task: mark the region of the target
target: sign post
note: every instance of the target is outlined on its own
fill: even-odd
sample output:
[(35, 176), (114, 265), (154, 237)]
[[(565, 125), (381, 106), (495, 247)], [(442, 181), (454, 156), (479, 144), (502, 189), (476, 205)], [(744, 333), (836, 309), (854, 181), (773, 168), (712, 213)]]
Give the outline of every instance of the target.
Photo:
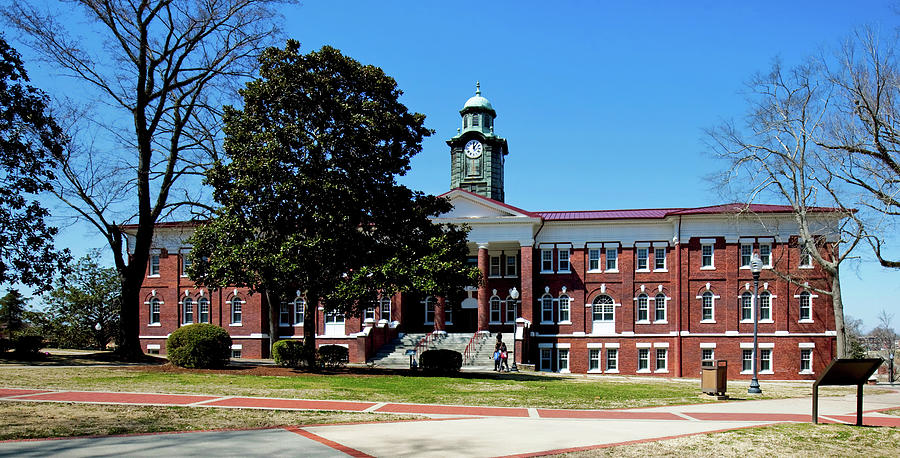
[(833, 360), (813, 385), (813, 394), (812, 415), (814, 424), (818, 424), (818, 386), (840, 386), (857, 385), (857, 417), (856, 426), (862, 426), (863, 398), (863, 387), (871, 376), (884, 361), (880, 358), (868, 358), (866, 359), (837, 359)]

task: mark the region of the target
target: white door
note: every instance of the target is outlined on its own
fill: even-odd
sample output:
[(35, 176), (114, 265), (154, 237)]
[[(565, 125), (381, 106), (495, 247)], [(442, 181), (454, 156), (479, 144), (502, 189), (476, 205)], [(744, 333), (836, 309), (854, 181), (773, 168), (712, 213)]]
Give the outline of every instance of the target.
[(326, 313), (325, 318), (325, 336), (345, 336), (345, 323), (343, 314), (333, 313)]
[(598, 335), (615, 334), (615, 306), (612, 299), (609, 296), (604, 295), (597, 297), (592, 305), (592, 334)]

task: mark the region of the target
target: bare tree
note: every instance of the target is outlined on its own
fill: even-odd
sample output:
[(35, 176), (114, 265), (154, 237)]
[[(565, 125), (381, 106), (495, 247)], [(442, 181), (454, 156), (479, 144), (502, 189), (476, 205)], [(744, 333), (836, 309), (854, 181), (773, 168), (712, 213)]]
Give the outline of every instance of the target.
[(827, 138), (817, 139), (817, 143), (830, 153), (825, 166), (838, 178), (858, 192), (845, 193), (839, 197), (850, 204), (865, 211), (858, 216), (865, 221), (865, 238), (882, 266), (900, 269), (900, 255), (889, 256), (885, 251), (889, 237), (895, 234), (896, 221), (900, 214), (900, 64), (896, 53), (897, 39), (882, 39), (874, 29), (865, 28), (848, 38), (834, 60), (822, 58), (823, 63), (830, 67), (828, 75), (835, 88), (836, 102), (830, 115), (830, 130)]
[[(878, 354), (887, 361), (891, 360), (891, 377), (893, 377), (893, 371), (892, 361), (897, 349), (896, 344), (898, 336), (893, 326), (893, 321), (894, 315), (887, 312), (886, 310), (882, 309), (878, 316), (879, 325), (871, 331), (869, 335), (876, 342)], [(889, 382), (894, 382), (893, 378)]]
[[(121, 325), (123, 357), (135, 357), (141, 354), (139, 342), (139, 293), (145, 274), (155, 223), (174, 213), (203, 208), (198, 194), (199, 176), (215, 157), (218, 137), (216, 108), (236, 94), (229, 88), (232, 83), (250, 75), (259, 53), (278, 34), (276, 5), (287, 1), (265, 0), (65, 0), (76, 9), (58, 5), (38, 7), (32, 2), (12, 2), (2, 11), (7, 21), (31, 39), (29, 44), (49, 62), (97, 92), (97, 102), (91, 111), (81, 113), (71, 149), (64, 155), (55, 194), (80, 217), (88, 221), (105, 237), (113, 253), (122, 291)], [(99, 43), (74, 35), (67, 28), (76, 12), (84, 12)], [(79, 142), (78, 132), (93, 131), (107, 133), (112, 141)], [(138, 224), (129, 257), (122, 224)], [(88, 119), (96, 124), (86, 126)]]
[(726, 187), (746, 197), (746, 204), (755, 203), (760, 197), (773, 198), (792, 207), (800, 247), (827, 275), (829, 280), (825, 282), (812, 280), (783, 267), (776, 266), (775, 273), (785, 280), (832, 297), (837, 335), (837, 355), (843, 358), (848, 352), (840, 283), (840, 267), (863, 237), (862, 226), (852, 210), (842, 206), (834, 197), (840, 190), (837, 180), (822, 164), (825, 154), (817, 142), (826, 138), (825, 119), (829, 112), (832, 95), (829, 82), (821, 77), (821, 68), (813, 61), (785, 70), (777, 60), (769, 72), (754, 76), (749, 82), (749, 106), (745, 127), (738, 127), (731, 121), (708, 131), (709, 144), (714, 153), (728, 162), (727, 172), (722, 175)]

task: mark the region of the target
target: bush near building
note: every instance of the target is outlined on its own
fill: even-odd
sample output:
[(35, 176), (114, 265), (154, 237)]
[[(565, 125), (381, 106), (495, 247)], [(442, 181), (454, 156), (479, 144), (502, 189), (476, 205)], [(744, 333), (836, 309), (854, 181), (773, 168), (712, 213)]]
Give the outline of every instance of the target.
[(438, 349), (424, 351), (420, 358), (420, 366), (424, 372), (443, 373), (459, 372), (462, 364), (462, 354), (456, 351), (445, 349)]
[(229, 362), (232, 342), (231, 338), (225, 329), (215, 325), (204, 323), (186, 325), (174, 331), (167, 339), (166, 347), (169, 360), (176, 366), (188, 368), (219, 368), (224, 366)]
[(283, 339), (276, 342), (273, 347), (273, 357), (276, 364), (283, 367), (299, 368), (307, 359), (304, 349), (304, 344), (302, 340)]
[(348, 348), (336, 345), (323, 345), (318, 350), (318, 361), (321, 366), (331, 368), (344, 366), (349, 360), (349, 353)]

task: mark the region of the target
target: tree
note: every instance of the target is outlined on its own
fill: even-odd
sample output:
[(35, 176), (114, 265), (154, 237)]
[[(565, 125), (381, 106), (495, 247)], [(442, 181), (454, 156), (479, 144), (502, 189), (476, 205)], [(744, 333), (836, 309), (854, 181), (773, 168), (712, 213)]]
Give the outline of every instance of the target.
[(424, 115), (409, 112), (398, 99), (401, 94), (394, 80), (377, 67), (363, 65), (328, 46), (302, 56), (297, 41), (289, 41), (284, 49), (268, 48), (261, 57), (261, 78), (250, 82), (242, 91), (244, 109), (225, 107), (225, 152), (229, 162), (219, 162), (207, 173), (207, 182), (214, 187), (214, 200), (221, 205), (210, 222), (198, 228), (192, 239), (192, 278), (210, 287), (242, 286), (265, 295), (269, 306), (270, 337), (273, 344), (277, 337), (277, 309), (282, 300), (300, 291), (310, 309), (304, 316), (304, 346), (315, 351), (316, 308), (321, 302), (328, 312), (353, 312), (377, 291), (385, 293), (415, 286), (430, 286), (431, 291), (460, 289), (478, 275), (466, 265), (465, 231), (453, 227), (434, 225), (428, 218), (450, 210), (449, 201), (413, 191), (396, 183), (396, 177), (408, 171), (410, 159), (421, 150), (421, 140), (432, 132), (424, 127)]
[(750, 96), (745, 128), (740, 128), (730, 121), (708, 131), (709, 144), (714, 153), (727, 162), (727, 171), (722, 175), (725, 187), (745, 196), (745, 203), (752, 203), (762, 196), (769, 196), (792, 207), (800, 248), (828, 275), (828, 282), (815, 281), (777, 265), (773, 271), (783, 279), (831, 297), (833, 303), (838, 357), (845, 357), (848, 351), (840, 282), (840, 266), (864, 237), (862, 222), (836, 197), (841, 191), (840, 183), (823, 163), (828, 160), (824, 149), (817, 144), (827, 137), (826, 121), (831, 105), (831, 91), (818, 63), (811, 61), (786, 70), (777, 60), (769, 72), (754, 76), (748, 83)]
[[(230, 93), (227, 85), (250, 74), (258, 52), (277, 32), (275, 6), (286, 1), (266, 0), (72, 0), (81, 9), (47, 7), (44, 11), (30, 2), (11, 2), (2, 12), (8, 21), (31, 38), (31, 45), (50, 62), (95, 91), (99, 104), (109, 108), (78, 113), (80, 118), (99, 126), (112, 139), (76, 141), (89, 129), (82, 126), (72, 131), (73, 140), (62, 156), (54, 192), (59, 199), (102, 234), (111, 248), (120, 283), (122, 302), (120, 322), (122, 332), (119, 350), (124, 357), (138, 357), (141, 353), (139, 341), (139, 298), (156, 222), (174, 213), (202, 209), (203, 198), (196, 193), (199, 177), (217, 154), (217, 107)], [(76, 11), (84, 12), (102, 47), (88, 48), (90, 41), (67, 33)], [(138, 226), (128, 254), (121, 225), (132, 222)]]
[[(816, 141), (830, 154), (823, 165), (840, 180), (857, 192), (844, 192), (837, 197), (851, 205), (868, 211), (864, 213), (865, 238), (880, 263), (883, 267), (900, 268), (900, 256), (890, 257), (885, 251), (889, 238), (895, 234), (897, 219), (900, 214), (900, 63), (896, 54), (897, 38), (886, 40), (871, 29), (862, 29), (847, 40), (830, 67), (828, 77), (835, 90), (837, 100), (830, 115), (830, 130), (827, 137)], [(822, 59), (828, 65), (828, 59)]]
[(41, 91), (25, 84), (29, 81), (19, 53), (0, 36), (0, 283), (21, 283), (42, 291), (48, 289), (54, 272), (63, 266), (68, 256), (66, 251), (57, 251), (52, 242), (58, 230), (45, 224), (50, 212), (36, 200), (28, 201), (29, 197), (49, 190), (48, 180), (53, 178), (52, 169), (62, 150), (63, 133), (48, 113), (47, 98)]
[(50, 293), (45, 302), (49, 321), (58, 334), (57, 341), (66, 346), (82, 347), (92, 342), (99, 349), (104, 349), (110, 341), (118, 335), (121, 300), (121, 292), (116, 268), (101, 266), (99, 262), (100, 254), (99, 250), (94, 250), (80, 259), (70, 269), (71, 273), (63, 277), (61, 285)]
[(862, 341), (863, 335), (862, 329), (863, 321), (848, 315), (845, 318), (845, 325), (847, 336), (847, 341), (848, 349), (847, 356), (850, 358), (864, 358), (868, 355), (865, 346)]
[[(898, 335), (894, 329), (893, 324), (893, 315), (882, 309), (878, 317), (879, 324), (868, 334), (875, 340), (877, 347), (877, 352), (886, 360), (893, 360), (897, 350), (896, 345)], [(889, 381), (893, 384), (893, 379)]]
[(27, 306), (28, 298), (23, 297), (17, 289), (10, 289), (7, 294), (0, 298), (0, 325), (7, 336), (11, 337), (25, 327), (26, 322)]

